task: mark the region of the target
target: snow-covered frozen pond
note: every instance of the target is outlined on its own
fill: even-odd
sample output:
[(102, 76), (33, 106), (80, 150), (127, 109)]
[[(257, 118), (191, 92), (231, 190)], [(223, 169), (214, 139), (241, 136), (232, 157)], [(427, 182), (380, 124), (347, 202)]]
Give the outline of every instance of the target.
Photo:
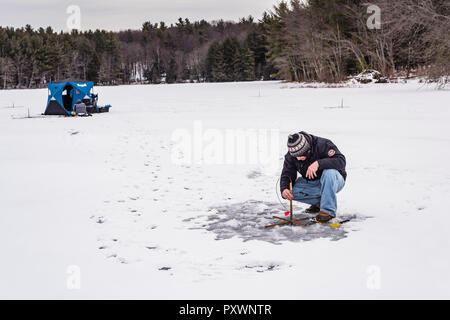
[[(274, 82), (97, 87), (101, 104), (112, 104), (111, 112), (86, 118), (26, 117), (29, 108), (32, 117), (44, 112), (47, 96), (47, 90), (22, 90), (0, 91), (0, 241), (1, 245), (0, 298), (76, 298), (305, 299), (340, 298), (450, 298), (450, 243), (448, 219), (450, 203), (450, 92), (413, 81), (407, 84), (378, 84), (340, 88), (303, 88), (299, 85)], [(306, 229), (299, 226), (263, 229), (273, 215), (283, 215), (285, 210), (277, 200), (276, 185), (282, 165), (287, 134), (301, 130), (331, 139), (346, 157), (348, 177), (345, 188), (338, 196), (338, 217), (353, 219), (339, 229), (316, 225)], [(229, 144), (228, 133), (256, 134), (258, 154), (252, 153), (253, 145)], [(295, 204), (294, 212), (300, 213), (306, 205)]]

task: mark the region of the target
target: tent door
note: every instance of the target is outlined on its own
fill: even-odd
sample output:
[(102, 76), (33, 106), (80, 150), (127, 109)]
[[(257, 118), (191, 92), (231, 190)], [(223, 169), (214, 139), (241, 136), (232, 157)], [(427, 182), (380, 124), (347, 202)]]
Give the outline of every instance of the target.
[(70, 85), (67, 85), (63, 90), (62, 95), (63, 105), (66, 110), (70, 112), (74, 111), (73, 110), (72, 105), (73, 107), (73, 99), (75, 94), (75, 90), (77, 90)]

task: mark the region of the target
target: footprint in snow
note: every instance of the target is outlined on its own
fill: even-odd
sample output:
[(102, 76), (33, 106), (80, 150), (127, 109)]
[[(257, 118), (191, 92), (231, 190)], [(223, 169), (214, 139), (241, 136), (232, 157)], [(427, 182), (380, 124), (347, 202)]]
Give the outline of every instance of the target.
[(107, 220), (103, 217), (98, 217), (97, 221), (95, 222), (98, 224), (104, 224), (106, 221)]
[(280, 266), (279, 264), (268, 264), (266, 265), (246, 265), (242, 268), (240, 269), (247, 269), (254, 270), (259, 273), (263, 273), (264, 272), (277, 270), (281, 267)]
[(256, 179), (262, 176), (261, 172), (254, 170), (255, 171), (251, 171), (248, 175), (247, 173), (247, 178), (250, 179)]
[(128, 264), (129, 263), (125, 258), (119, 257), (116, 259), (122, 264)]

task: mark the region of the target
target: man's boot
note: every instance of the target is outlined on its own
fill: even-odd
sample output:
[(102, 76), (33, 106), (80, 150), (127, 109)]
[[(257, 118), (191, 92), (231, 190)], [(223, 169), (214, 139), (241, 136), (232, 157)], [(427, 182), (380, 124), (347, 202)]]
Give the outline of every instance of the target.
[(305, 210), (305, 213), (311, 214), (315, 214), (320, 212), (320, 204), (314, 204), (316, 205), (311, 205), (310, 207)]
[(315, 218), (316, 221), (320, 223), (326, 223), (335, 218), (327, 213), (323, 212), (319, 212), (319, 213)]

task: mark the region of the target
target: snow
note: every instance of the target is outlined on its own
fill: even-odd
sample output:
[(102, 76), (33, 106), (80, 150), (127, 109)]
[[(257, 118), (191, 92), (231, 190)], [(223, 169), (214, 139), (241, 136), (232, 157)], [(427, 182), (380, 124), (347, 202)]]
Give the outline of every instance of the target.
[[(35, 117), (45, 110), (47, 90), (20, 90), (0, 91), (0, 195), (0, 241), (1, 245), (0, 298), (44, 298), (253, 299), (337, 299), (450, 298), (448, 215), (450, 187), (450, 163), (449, 92), (413, 81), (406, 84), (372, 84), (343, 88), (303, 88), (279, 82), (267, 82), (97, 87), (101, 104), (113, 104), (112, 112), (87, 118), (38, 117), (26, 118), (28, 111)], [(275, 192), (288, 134), (300, 130), (331, 139), (347, 157), (348, 180), (338, 199), (338, 218), (353, 217), (352, 221), (336, 229), (317, 225), (306, 229), (299, 226), (264, 229), (265, 224), (274, 222), (272, 215), (284, 216), (285, 208), (279, 203)], [(225, 133), (239, 130), (258, 135), (256, 148), (229, 144)], [(294, 213), (300, 213), (307, 205), (295, 204)]]
[(382, 76), (381, 73), (375, 70), (365, 70), (359, 74), (350, 78), (348, 82), (349, 83), (354, 84), (361, 83), (365, 84), (370, 83), (385, 83), (389, 82), (388, 79)]

